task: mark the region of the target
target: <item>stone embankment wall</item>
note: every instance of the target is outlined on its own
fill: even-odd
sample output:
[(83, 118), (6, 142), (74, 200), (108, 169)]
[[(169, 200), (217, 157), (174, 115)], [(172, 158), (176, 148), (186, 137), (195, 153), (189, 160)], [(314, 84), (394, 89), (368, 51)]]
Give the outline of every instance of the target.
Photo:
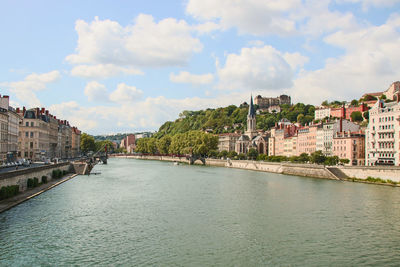
[(385, 179), (389, 179), (396, 182), (400, 182), (400, 167), (396, 166), (356, 166), (352, 167), (348, 166), (343, 166), (339, 167), (339, 169), (350, 178), (367, 179), (365, 178), (371, 177)]
[(53, 178), (51, 178), (52, 171), (58, 169), (68, 171), (70, 170), (70, 163), (66, 162), (65, 163), (61, 163), (30, 168), (17, 170), (4, 173), (0, 173), (0, 187), (14, 185), (19, 185), (19, 189), (21, 192), (27, 190), (27, 179), (37, 177), (40, 183), (42, 176), (47, 176), (47, 180), (49, 181)]
[[(235, 168), (276, 173), (301, 176), (331, 179), (338, 179), (326, 167), (321, 165), (307, 164), (284, 163), (264, 162), (259, 161), (239, 160), (206, 159), (206, 165), (214, 166)], [(400, 182), (400, 167), (378, 166), (371, 167), (357, 166), (339, 166), (337, 168), (350, 178), (366, 179), (369, 177), (394, 180), (392, 181)], [(190, 162), (184, 158), (161, 156), (148, 156), (129, 155), (125, 156), (116, 156), (119, 157), (154, 160), (173, 161), (188, 163)], [(196, 161), (195, 164), (201, 164), (201, 161)]]
[[(279, 163), (267, 162), (244, 160), (230, 160), (210, 159), (206, 159), (206, 165), (224, 167), (243, 169), (276, 173), (283, 174), (302, 176), (331, 179), (336, 179), (324, 166), (307, 164), (299, 164)], [(174, 161), (188, 163), (190, 162), (185, 158), (172, 157), (164, 156), (150, 156), (130, 155), (125, 156), (115, 156), (118, 157), (153, 160)], [(201, 164), (201, 161), (196, 161), (195, 164)]]

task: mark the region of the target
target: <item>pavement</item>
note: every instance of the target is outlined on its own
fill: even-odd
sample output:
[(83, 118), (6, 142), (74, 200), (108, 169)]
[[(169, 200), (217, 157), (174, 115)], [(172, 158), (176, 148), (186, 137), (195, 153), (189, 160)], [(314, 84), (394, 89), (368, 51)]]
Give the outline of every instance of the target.
[(1, 213), (15, 206), (41, 194), (42, 193), (48, 190), (77, 176), (76, 174), (69, 174), (59, 179), (56, 179), (52, 180), (45, 184), (40, 185), (37, 187), (24, 191), (13, 197), (7, 199), (1, 200), (0, 201), (0, 213)]
[[(43, 166), (45, 164), (43, 163), (33, 163), (29, 166), (18, 166), (18, 170), (30, 168), (35, 167)], [(16, 167), (14, 166), (10, 166), (12, 167), (1, 167), (0, 169), (0, 173), (3, 173), (16, 170)]]

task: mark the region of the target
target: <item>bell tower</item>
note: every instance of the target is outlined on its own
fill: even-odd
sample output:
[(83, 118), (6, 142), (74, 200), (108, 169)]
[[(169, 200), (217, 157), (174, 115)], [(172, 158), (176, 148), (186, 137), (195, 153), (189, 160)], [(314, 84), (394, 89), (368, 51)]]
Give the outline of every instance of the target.
[(247, 135), (251, 138), (249, 139), (253, 139), (253, 137), (257, 135), (256, 128), (256, 116), (255, 109), (253, 104), (253, 100), (252, 95), (251, 97), (248, 114), (247, 119), (247, 126), (246, 135)]

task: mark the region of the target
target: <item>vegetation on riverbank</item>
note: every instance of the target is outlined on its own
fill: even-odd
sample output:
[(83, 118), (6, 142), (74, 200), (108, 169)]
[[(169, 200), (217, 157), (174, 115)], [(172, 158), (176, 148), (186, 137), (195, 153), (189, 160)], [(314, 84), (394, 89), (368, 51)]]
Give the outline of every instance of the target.
[(209, 152), (217, 149), (218, 143), (218, 137), (201, 131), (190, 131), (183, 133), (179, 133), (172, 136), (166, 135), (160, 138), (150, 137), (152, 138), (142, 138), (137, 140), (136, 149), (137, 152), (144, 153), (154, 154), (158, 153), (163, 154), (189, 154), (206, 156)]
[(373, 183), (384, 184), (399, 185), (400, 183), (389, 179), (385, 179), (377, 178), (369, 176), (368, 175), (367, 179), (361, 179), (353, 177), (354, 178), (349, 178), (350, 181), (357, 182), (366, 182)]
[(19, 192), (19, 185), (13, 185), (9, 186), (5, 186), (1, 187), (0, 192), (0, 200), (6, 199), (14, 196), (18, 194)]

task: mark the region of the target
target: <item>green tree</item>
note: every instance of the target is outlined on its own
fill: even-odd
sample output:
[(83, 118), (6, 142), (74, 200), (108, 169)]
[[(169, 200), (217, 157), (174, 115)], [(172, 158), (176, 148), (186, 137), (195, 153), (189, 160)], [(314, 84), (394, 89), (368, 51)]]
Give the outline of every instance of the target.
[(322, 151), (318, 150), (318, 151), (313, 152), (310, 157), (311, 162), (316, 164), (320, 164), (324, 163), (326, 158), (323, 154)]
[(307, 153), (303, 153), (301, 154), (300, 154), (298, 159), (299, 161), (300, 162), (305, 163), (311, 160), (310, 159), (310, 158), (308, 154)]
[(361, 112), (359, 111), (356, 111), (352, 112), (350, 116), (352, 121), (355, 122), (361, 122), (363, 121), (363, 117)]
[(343, 158), (338, 161), (341, 161), (339, 162), (343, 164), (347, 164), (351, 161), (350, 160), (346, 158)]
[(167, 154), (169, 153), (169, 149), (171, 142), (171, 137), (167, 135), (168, 136), (163, 136), (163, 137), (157, 140), (157, 148), (159, 152), (163, 154)]
[(254, 148), (250, 148), (247, 154), (248, 158), (254, 160), (257, 158), (258, 154), (257, 150)]
[(367, 120), (369, 120), (369, 111), (365, 111), (363, 114), (363, 117)]
[(351, 101), (351, 105), (354, 106), (358, 106), (359, 104), (358, 100), (354, 99)]
[(220, 158), (224, 158), (225, 160), (226, 156), (227, 158), (228, 152), (229, 151), (224, 150), (220, 151), (218, 155)]
[(95, 151), (96, 147), (95, 145), (95, 141), (94, 137), (85, 133), (83, 133), (81, 134), (80, 147), (81, 151), (85, 154), (91, 151)]
[(233, 159), (238, 155), (237, 152), (233, 151), (229, 151), (231, 152), (228, 152), (227, 157), (231, 159)]

